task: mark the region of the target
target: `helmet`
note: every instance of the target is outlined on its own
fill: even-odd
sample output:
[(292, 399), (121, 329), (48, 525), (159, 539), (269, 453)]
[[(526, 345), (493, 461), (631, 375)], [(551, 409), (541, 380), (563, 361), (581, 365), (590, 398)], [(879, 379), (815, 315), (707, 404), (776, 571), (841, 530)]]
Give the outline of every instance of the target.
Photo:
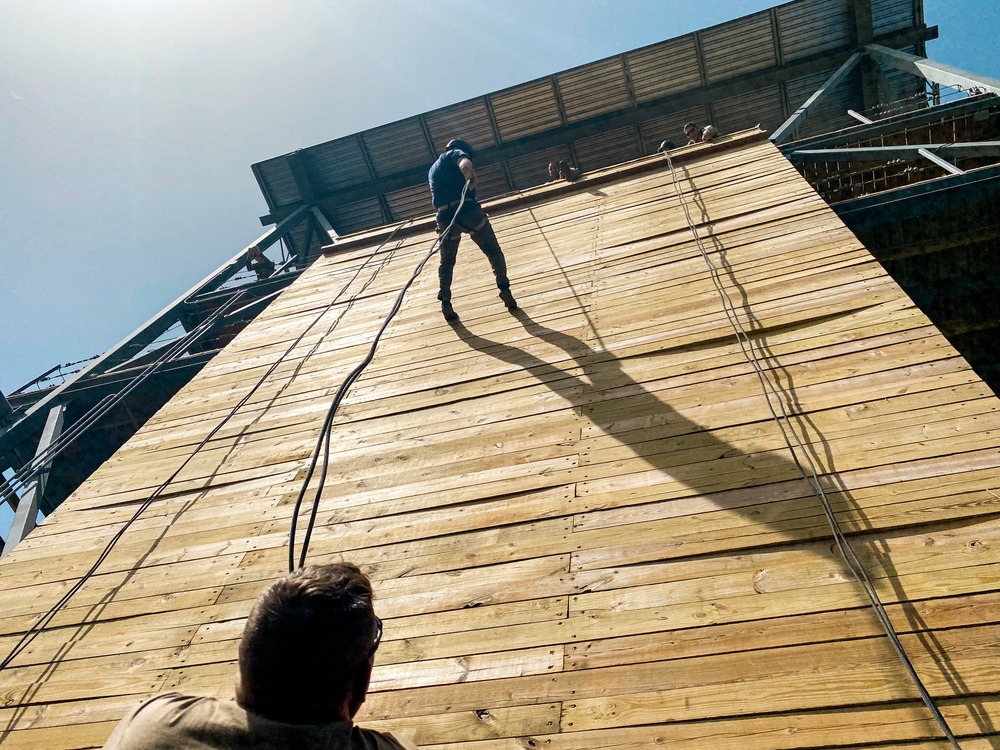
[(458, 138), (460, 139), (451, 139), (446, 145), (446, 149), (451, 150), (456, 149), (465, 153), (470, 158), (474, 156), (474, 149), (466, 140)]

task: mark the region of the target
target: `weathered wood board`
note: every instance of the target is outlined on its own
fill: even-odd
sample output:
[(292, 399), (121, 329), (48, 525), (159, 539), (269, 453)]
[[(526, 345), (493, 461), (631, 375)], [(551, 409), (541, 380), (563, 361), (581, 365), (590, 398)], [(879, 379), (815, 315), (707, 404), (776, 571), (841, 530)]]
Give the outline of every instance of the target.
[[(449, 750), (696, 748), (944, 747), (940, 735), (832, 541), (822, 508), (794, 462), (757, 377), (737, 341), (664, 161), (658, 156), (502, 200), (491, 210), (522, 310), (510, 314), (497, 298), (485, 257), (464, 240), (453, 290), (461, 321), (447, 325), (436, 304), (435, 260), (417, 280), (337, 418), (309, 561), (348, 559), (361, 564), (374, 580), (386, 634), (360, 722), (411, 734), (420, 745)], [(238, 638), (251, 601), (286, 566), (292, 506), (333, 393), (365, 354), (402, 285), (433, 244), (434, 234), (427, 229), (350, 239), (317, 262), (0, 565), (0, 655), (6, 654), (87, 570), (158, 485), (183, 466), (175, 481), (126, 530), (102, 564), (1, 676), (0, 740), (11, 749), (100, 747), (121, 714), (147, 695), (169, 689), (224, 696), (232, 694)], [(817, 470), (842, 526), (865, 565), (918, 672), (967, 748), (996, 747), (1000, 710), (1000, 416), (997, 399), (779, 153), (756, 131), (678, 154), (676, 176), (704, 246), (756, 357)]]

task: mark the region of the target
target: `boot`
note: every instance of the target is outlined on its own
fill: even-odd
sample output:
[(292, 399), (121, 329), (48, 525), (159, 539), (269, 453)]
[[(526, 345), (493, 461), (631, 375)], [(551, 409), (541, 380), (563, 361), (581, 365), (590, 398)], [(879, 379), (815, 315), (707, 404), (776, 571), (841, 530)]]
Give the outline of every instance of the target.
[(441, 306), (441, 310), (445, 320), (450, 322), (457, 320), (459, 316), (455, 311), (450, 301), (442, 301)]
[(518, 309), (517, 303), (509, 290), (500, 290), (499, 297), (503, 302), (508, 310), (514, 310)]

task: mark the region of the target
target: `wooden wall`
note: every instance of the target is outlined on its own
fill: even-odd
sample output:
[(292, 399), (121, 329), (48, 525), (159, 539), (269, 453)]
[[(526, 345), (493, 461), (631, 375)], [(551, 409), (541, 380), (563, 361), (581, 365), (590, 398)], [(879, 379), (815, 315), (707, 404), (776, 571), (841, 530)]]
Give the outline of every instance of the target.
[[(498, 301), (484, 256), (466, 239), (459, 256), (454, 301), (462, 321), (450, 327), (439, 314), (433, 265), (421, 275), (334, 424), (332, 455), (309, 560), (355, 560), (373, 577), (386, 632), (361, 724), (411, 733), (422, 746), (449, 750), (840, 747), (943, 748), (936, 728), (833, 545), (820, 505), (802, 480), (728, 323), (662, 161), (652, 158), (569, 186), (544, 186), (493, 214), (522, 310), (512, 315)], [(0, 656), (75, 583), (158, 484), (171, 475), (277, 361), (276, 370), (125, 533), (95, 574), (0, 677), (0, 741), (10, 748), (99, 747), (128, 706), (160, 690), (231, 696), (242, 620), (262, 587), (285, 570), (291, 508), (328, 404), (344, 376), (360, 361), (399, 289), (429, 248), (434, 234), (423, 230), (385, 243), (361, 242), (319, 260), (0, 565)], [(713, 261), (823, 478), (837, 513), (876, 585), (922, 678), (968, 749), (998, 747), (1000, 635), (1000, 444), (996, 398), (780, 154), (753, 132), (678, 156), (678, 177)]]

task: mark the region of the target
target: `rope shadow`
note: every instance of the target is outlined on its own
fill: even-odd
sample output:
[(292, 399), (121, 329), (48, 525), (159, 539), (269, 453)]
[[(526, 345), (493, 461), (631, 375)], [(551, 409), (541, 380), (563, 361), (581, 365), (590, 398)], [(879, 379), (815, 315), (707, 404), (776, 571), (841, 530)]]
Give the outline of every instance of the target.
[[(814, 453), (818, 445), (822, 455), (814, 456), (825, 469), (823, 477), (848, 505), (859, 527), (871, 541), (866, 544), (874, 564), (885, 573), (883, 578), (888, 582), (914, 636), (932, 660), (956, 697), (970, 696), (970, 689), (950, 660), (938, 637), (910, 600), (900, 581), (887, 541), (875, 536), (879, 531), (846, 485), (837, 466), (835, 453), (815, 421), (799, 400), (794, 375), (784, 366), (764, 334), (765, 327), (755, 313), (744, 285), (739, 281), (728, 256), (728, 249), (715, 233), (707, 233), (703, 238), (710, 242), (730, 287), (739, 294), (739, 308), (745, 319), (745, 330), (756, 357), (774, 377), (776, 389), (785, 402), (785, 410), (802, 431), (802, 442)], [(966, 703), (975, 722), (983, 733), (992, 734), (998, 732), (982, 701), (969, 697)], [(699, 224), (709, 224), (709, 213), (702, 194), (686, 166), (676, 169), (691, 187), (690, 194), (701, 215)], [(994, 737), (989, 739), (992, 747), (1000, 749), (1000, 738)]]

